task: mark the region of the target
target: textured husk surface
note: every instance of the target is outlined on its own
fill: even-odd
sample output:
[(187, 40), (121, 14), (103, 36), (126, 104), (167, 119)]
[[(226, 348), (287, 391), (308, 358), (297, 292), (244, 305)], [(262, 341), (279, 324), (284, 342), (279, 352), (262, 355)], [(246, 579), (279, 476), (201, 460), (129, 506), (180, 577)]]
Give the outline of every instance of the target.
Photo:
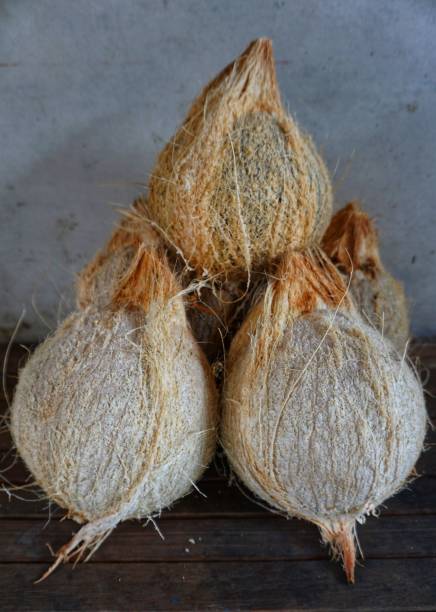
[(208, 85), (194, 102), (182, 126), (160, 154), (150, 180), (149, 214), (165, 239), (181, 253), (189, 264), (206, 275), (231, 274), (238, 270), (252, 270), (267, 266), (289, 248), (301, 248), (316, 242), (321, 238), (331, 214), (331, 186), (327, 171), (311, 140), (303, 134), (282, 106), (276, 78), (271, 43), (264, 38), (252, 43), (242, 55), (226, 68)]
[(325, 234), (322, 244), (325, 251), (335, 264), (350, 280), (350, 290), (354, 300), (364, 319), (389, 339), (400, 353), (404, 352), (410, 333), (409, 324), (408, 307), (403, 285), (393, 277), (384, 267), (380, 259), (378, 237), (374, 223), (356, 202), (352, 202), (335, 214)]
[[(217, 419), (216, 391), (209, 365), (192, 335), (186, 316), (181, 290), (153, 234), (143, 240), (122, 225), (81, 276), (78, 288), (80, 309), (67, 318), (54, 334), (38, 347), (21, 372), (11, 411), (11, 430), (16, 446), (38, 485), (76, 521), (87, 523), (59, 553), (56, 561), (45, 577), (63, 560), (101, 541), (121, 520), (152, 516), (188, 492), (211, 460), (215, 447)], [(109, 281), (110, 292), (100, 276)]]
[(270, 281), (264, 296), (252, 310), (233, 341), (227, 363), (221, 430), (221, 440), (235, 472), (252, 492), (275, 508), (289, 515), (309, 520), (319, 525), (324, 540), (331, 543), (334, 551), (343, 557), (349, 579), (354, 580), (354, 524), (404, 485), (422, 449), (426, 426), (426, 411), (421, 386), (410, 367), (375, 329), (365, 323), (354, 308), (340, 275), (322, 253), (293, 253), (286, 257), (277, 273), (277, 280)]
[[(240, 310), (245, 304), (247, 278), (243, 276), (230, 280), (217, 279), (204, 284), (192, 270), (187, 269), (183, 260), (172, 250), (167, 249), (159, 236), (146, 219), (147, 199), (142, 197), (136, 200), (130, 210), (124, 211), (124, 216), (106, 244), (85, 267), (79, 275), (76, 283), (77, 303), (78, 308), (83, 309), (92, 304), (103, 309), (114, 302), (119, 302), (122, 296), (123, 278), (127, 277), (128, 292), (135, 292), (153, 299), (153, 293), (143, 288), (151, 287), (160, 290), (164, 287), (165, 291), (174, 294), (182, 290), (188, 320), (194, 336), (210, 363), (223, 359), (224, 350), (228, 343), (228, 339)], [(148, 261), (143, 271), (137, 266), (134, 280), (129, 270), (135, 260), (143, 256), (147, 254)], [(158, 278), (158, 282), (154, 284), (154, 278)]]
[(52, 337), (37, 349), (21, 374), (13, 405), (11, 427), (17, 448), (38, 483), (52, 500), (68, 510), (69, 515), (80, 522), (93, 521), (109, 514), (121, 513), (126, 518), (150, 516), (188, 492), (211, 458), (214, 448), (216, 417), (213, 388), (197, 346), (190, 333), (180, 307), (169, 305), (146, 315), (123, 311), (102, 313), (91, 306), (71, 315)]

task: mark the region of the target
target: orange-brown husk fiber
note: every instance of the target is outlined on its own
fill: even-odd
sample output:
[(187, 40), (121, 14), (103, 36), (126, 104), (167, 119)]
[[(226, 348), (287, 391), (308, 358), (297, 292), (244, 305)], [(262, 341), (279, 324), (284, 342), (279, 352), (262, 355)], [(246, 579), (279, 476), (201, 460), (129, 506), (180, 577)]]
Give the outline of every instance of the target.
[(151, 176), (148, 208), (153, 223), (166, 241), (181, 253), (190, 266), (209, 277), (222, 274), (227, 276), (241, 270), (248, 271), (268, 268), (288, 248), (302, 248), (320, 240), (331, 215), (331, 188), (327, 170), (309, 138), (302, 133), (282, 105), (275, 72), (271, 41), (259, 39), (250, 44), (243, 54), (228, 66), (208, 85), (194, 102), (183, 124), (161, 153)]
[(374, 223), (356, 202), (351, 202), (334, 215), (321, 243), (325, 251), (341, 272), (345, 274), (350, 281), (350, 290), (356, 304), (365, 320), (375, 327), (394, 344), (398, 351), (404, 352), (409, 336), (409, 326), (408, 307), (403, 285), (389, 274), (383, 265), (380, 257), (378, 236)]

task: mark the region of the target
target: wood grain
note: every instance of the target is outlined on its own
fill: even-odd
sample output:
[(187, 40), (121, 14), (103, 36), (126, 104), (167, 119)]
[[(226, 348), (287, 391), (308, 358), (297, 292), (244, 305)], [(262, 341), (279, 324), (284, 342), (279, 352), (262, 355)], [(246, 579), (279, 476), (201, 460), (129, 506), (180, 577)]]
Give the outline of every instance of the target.
[(365, 568), (358, 569), (357, 582), (354, 586), (346, 585), (339, 565), (326, 561), (221, 562), (202, 563), (109, 563), (68, 566), (51, 576), (49, 580), (35, 587), (32, 582), (40, 577), (43, 568), (37, 564), (19, 564), (3, 566), (0, 573), (0, 584), (3, 610), (48, 610), (184, 610), (195, 611), (262, 610), (363, 611), (373, 610), (398, 611), (435, 611), (434, 577), (436, 573), (436, 558), (426, 559), (377, 559), (365, 561)]

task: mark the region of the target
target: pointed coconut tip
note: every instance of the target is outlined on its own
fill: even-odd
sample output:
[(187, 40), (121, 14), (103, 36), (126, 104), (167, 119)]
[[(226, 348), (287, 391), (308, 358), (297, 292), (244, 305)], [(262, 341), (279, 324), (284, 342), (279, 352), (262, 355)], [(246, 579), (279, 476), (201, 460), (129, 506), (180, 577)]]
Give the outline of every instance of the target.
[(255, 96), (257, 94), (261, 100), (265, 96), (270, 98), (270, 102), (277, 104), (281, 104), (276, 74), (272, 40), (265, 38), (260, 38), (251, 42), (246, 49), (233, 63), (236, 72), (244, 81), (244, 88), (250, 89), (251, 95)]
[(341, 213), (342, 215), (347, 214), (351, 214), (355, 215), (360, 214), (367, 216), (362, 209), (362, 208), (359, 202), (355, 200), (350, 202), (346, 204), (344, 208), (340, 211), (337, 214)]
[(130, 267), (116, 288), (112, 300), (112, 304), (115, 309), (123, 308), (128, 309), (141, 309), (146, 313), (154, 303), (164, 304), (179, 292), (180, 288), (175, 277), (169, 267), (164, 253), (158, 250), (149, 248), (141, 244)]
[(139, 196), (130, 208), (121, 210), (121, 218), (107, 243), (79, 273), (76, 282), (78, 307), (84, 308), (94, 302), (97, 296), (95, 292), (99, 284), (99, 277), (106, 278), (104, 269), (112, 270), (111, 275), (114, 281), (118, 270), (113, 262), (116, 257), (122, 263), (124, 251), (129, 248), (133, 253), (142, 246), (157, 250), (161, 245), (161, 240), (157, 233), (149, 224), (145, 199)]
[(355, 536), (355, 520), (341, 521), (328, 526), (320, 526), (321, 535), (324, 542), (330, 545), (333, 559), (341, 559), (348, 584), (354, 584), (355, 580), (356, 549)]
[(273, 47), (272, 40), (268, 38), (261, 37), (250, 42), (247, 47), (235, 61), (245, 58), (249, 58), (263, 65), (264, 69), (269, 70), (275, 70)]
[(354, 307), (349, 297), (346, 283), (336, 268), (320, 249), (314, 248), (299, 252), (290, 251), (282, 258), (277, 267), (276, 278), (276, 286), (279, 293), (287, 291), (289, 307), (294, 310), (296, 315), (308, 314), (319, 306), (320, 301), (331, 308), (341, 308), (348, 311)]
[(188, 119), (197, 113), (199, 108), (207, 103), (209, 109), (210, 103), (210, 95), (216, 93), (219, 99), (226, 99), (227, 104), (233, 100), (233, 104), (244, 99), (244, 104), (239, 109), (233, 109), (238, 113), (262, 110), (268, 112), (279, 111), (283, 112), (276, 74), (272, 41), (266, 38), (260, 38), (252, 41), (243, 52), (225, 67), (203, 90), (200, 95), (194, 102), (188, 115)]
[(331, 260), (349, 275), (356, 270), (361, 270), (369, 275), (374, 276), (381, 267), (378, 244), (378, 235), (373, 221), (362, 209), (358, 202), (352, 201), (334, 215), (324, 235), (322, 242), (322, 247)]
[(216, 84), (224, 78), (233, 72), (237, 74), (242, 73), (248, 70), (252, 70), (257, 69), (267, 74), (275, 76), (275, 66), (272, 41), (266, 38), (261, 38), (251, 41), (244, 51), (226, 66), (213, 80), (209, 85)]

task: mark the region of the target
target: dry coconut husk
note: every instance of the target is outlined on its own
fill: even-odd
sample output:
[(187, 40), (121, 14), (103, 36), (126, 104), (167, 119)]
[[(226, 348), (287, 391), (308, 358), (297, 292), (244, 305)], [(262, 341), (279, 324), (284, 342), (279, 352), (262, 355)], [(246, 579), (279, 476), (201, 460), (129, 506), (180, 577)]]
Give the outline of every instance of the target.
[(209, 278), (221, 274), (226, 278), (237, 270), (249, 271), (266, 267), (288, 248), (297, 249), (317, 242), (322, 236), (331, 215), (331, 187), (328, 173), (310, 138), (302, 133), (283, 107), (276, 78), (271, 40), (259, 39), (250, 44), (244, 53), (222, 71), (202, 92), (192, 105), (183, 124), (161, 153), (150, 178), (149, 209), (153, 222), (165, 240), (181, 254), (190, 267)]
[[(188, 320), (190, 321), (194, 336), (201, 345), (206, 355), (211, 363), (221, 362), (225, 360), (225, 354), (229, 347), (232, 339), (239, 328), (252, 305), (264, 291), (266, 284), (267, 274), (257, 274), (252, 278), (248, 288), (244, 281), (236, 278), (222, 282), (213, 282), (205, 287), (201, 287), (188, 295), (186, 300)], [(195, 288), (195, 279), (192, 283)]]
[[(11, 431), (18, 450), (37, 483), (51, 500), (67, 510), (67, 516), (84, 525), (57, 554), (56, 561), (43, 577), (47, 576), (63, 561), (82, 556), (87, 548), (92, 553), (120, 522), (127, 519), (151, 517), (190, 491), (212, 457), (215, 445), (217, 415), (216, 394), (209, 366), (194, 339), (187, 321), (180, 287), (158, 247), (142, 242), (128, 231), (123, 235), (126, 224), (115, 235), (119, 240), (118, 250), (114, 239), (82, 276), (83, 284), (79, 290), (82, 309), (70, 315), (54, 334), (38, 347), (20, 374), (11, 412)], [(134, 253), (124, 273), (115, 261), (117, 253), (130, 250)], [(100, 274), (113, 285), (110, 301), (100, 278)], [(114, 265), (118, 273), (112, 275)]]
[(237, 283), (226, 283), (222, 285), (218, 284), (199, 288), (188, 296), (186, 300), (187, 314), (194, 336), (211, 364), (223, 360), (228, 338), (239, 310), (244, 305), (240, 294), (242, 290)]
[(360, 522), (406, 483), (422, 449), (426, 426), (426, 412), (421, 386), (414, 372), (377, 330), (365, 323), (353, 305), (340, 274), (322, 252), (288, 253), (278, 270), (276, 279), (270, 281), (263, 298), (251, 311), (233, 341), (227, 361), (221, 429), (222, 443), (235, 473), (255, 495), (287, 515), (309, 520), (319, 527), (323, 540), (331, 545), (334, 555), (342, 558), (348, 581), (354, 582), (356, 522)]
[(409, 326), (408, 307), (403, 285), (387, 272), (380, 259), (378, 238), (374, 223), (356, 202), (351, 202), (334, 215), (323, 239), (322, 245), (324, 250), (338, 268), (342, 272), (350, 279), (350, 292), (363, 317), (393, 343), (401, 353), (405, 350), (409, 336)]

